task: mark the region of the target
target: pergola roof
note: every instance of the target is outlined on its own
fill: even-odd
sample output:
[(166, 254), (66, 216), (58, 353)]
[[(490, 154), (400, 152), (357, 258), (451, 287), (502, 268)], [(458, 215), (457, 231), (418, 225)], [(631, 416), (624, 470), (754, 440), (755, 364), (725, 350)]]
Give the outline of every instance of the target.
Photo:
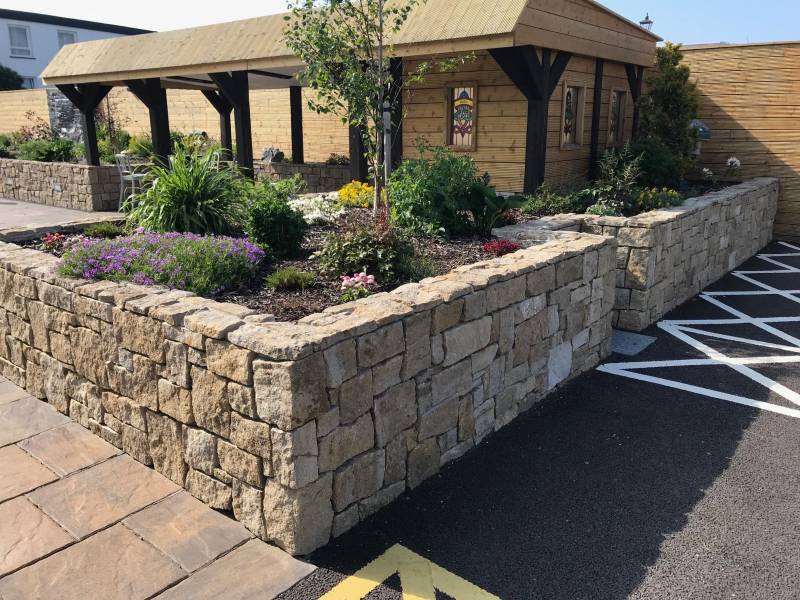
[[(63, 47), (41, 75), (47, 84), (120, 83), (134, 79), (161, 78), (165, 87), (214, 87), (205, 74), (228, 71), (250, 71), (251, 88), (287, 87), (298, 84), (293, 76), (303, 67), (284, 44), (285, 13), (213, 25), (72, 44)], [(415, 8), (401, 31), (392, 41), (398, 56), (422, 55), (513, 46), (522, 43), (515, 34), (527, 5), (548, 4), (564, 0), (428, 0)], [(654, 47), (657, 36), (590, 0), (579, 0), (588, 6), (601, 10), (629, 34)], [(647, 52), (638, 51), (633, 61), (645, 65)], [(547, 45), (557, 50), (562, 49), (551, 41)]]

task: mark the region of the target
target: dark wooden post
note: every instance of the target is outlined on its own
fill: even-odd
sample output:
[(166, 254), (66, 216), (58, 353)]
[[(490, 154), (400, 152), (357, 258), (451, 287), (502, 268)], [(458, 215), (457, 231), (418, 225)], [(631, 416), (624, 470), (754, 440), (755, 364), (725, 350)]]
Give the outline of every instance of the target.
[(302, 105), (302, 88), (298, 86), (293, 86), (289, 88), (290, 94), (290, 122), (291, 130), (292, 162), (295, 164), (304, 164), (304, 147)]
[(390, 71), (392, 78), (391, 94), (394, 101), (392, 115), (392, 123), (393, 127), (392, 136), (392, 155), (393, 168), (396, 168), (402, 162), (403, 154), (403, 58), (390, 58)]
[(228, 159), (233, 158), (232, 145), (231, 114), (233, 107), (231, 103), (221, 94), (212, 90), (202, 90), (203, 95), (206, 97), (218, 113), (220, 122), (220, 140), (221, 146), (225, 149)]
[(595, 180), (597, 176), (597, 167), (599, 152), (599, 137), (603, 82), (604, 62), (603, 58), (596, 58), (595, 69), (595, 75), (593, 95), (593, 106), (591, 130), (590, 153), (589, 175), (591, 180)]
[(551, 49), (542, 48), (542, 56), (540, 60), (533, 46), (517, 46), (489, 50), (491, 54), (498, 64), (525, 96), (528, 102), (524, 181), (523, 186), (523, 193), (532, 193), (544, 182), (547, 140), (547, 126), (549, 111), (549, 101), (571, 57), (570, 53), (561, 51), (557, 53), (555, 59), (551, 60)]
[(254, 177), (253, 164), (253, 158), (248, 75), (247, 71), (237, 71), (232, 73), (212, 73), (208, 75), (218, 87), (221, 92), (233, 107), (237, 150), (236, 155), (237, 163), (247, 176)]
[(630, 89), (634, 104), (632, 131), (632, 137), (635, 137), (638, 130), (639, 118), (639, 100), (641, 95), (643, 82), (644, 71), (644, 67), (627, 64), (625, 66)]
[(352, 180), (362, 181), (366, 181), (368, 176), (368, 170), (361, 128), (354, 126), (350, 126), (349, 131), (349, 146), (350, 168), (350, 175)]
[(95, 112), (99, 104), (112, 88), (108, 86), (97, 84), (81, 84), (77, 85), (58, 85), (57, 88), (80, 110), (82, 123), (85, 154), (88, 165), (100, 166), (100, 160), (97, 140)]
[(150, 79), (125, 81), (129, 89), (148, 109), (152, 139), (155, 154), (160, 157), (166, 162), (171, 152), (171, 144), (169, 126), (168, 108), (166, 90), (162, 88), (160, 79), (156, 78), (148, 78)]

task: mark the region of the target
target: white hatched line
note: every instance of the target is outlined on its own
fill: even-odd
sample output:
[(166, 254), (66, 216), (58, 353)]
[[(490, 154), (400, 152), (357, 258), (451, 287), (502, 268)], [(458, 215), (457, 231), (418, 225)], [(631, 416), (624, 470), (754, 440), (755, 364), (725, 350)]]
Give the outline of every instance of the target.
[[(748, 366), (761, 365), (800, 363), (800, 339), (769, 324), (800, 322), (800, 316), (776, 317), (752, 317), (722, 301), (724, 297), (769, 296), (781, 296), (800, 304), (800, 298), (791, 294), (800, 294), (799, 290), (783, 290), (756, 280), (747, 275), (799, 273), (800, 269), (790, 266), (779, 260), (782, 256), (800, 256), (800, 248), (788, 243), (780, 242), (783, 246), (799, 252), (780, 254), (776, 253), (758, 254), (758, 257), (780, 268), (779, 270), (759, 271), (732, 271), (733, 275), (761, 289), (750, 291), (720, 291), (701, 293), (701, 298), (728, 313), (735, 318), (666, 320), (658, 323), (659, 328), (706, 355), (706, 359), (688, 359), (609, 363), (599, 366), (598, 371), (660, 385), (756, 408), (800, 419), (800, 410), (768, 402), (642, 373), (637, 371), (658, 368), (675, 368), (720, 366), (729, 368), (794, 404), (800, 405), (800, 394)], [(740, 357), (730, 356), (703, 343), (695, 336), (703, 336), (792, 353), (788, 355), (768, 355), (752, 357)], [(791, 345), (768, 342), (743, 336), (732, 335), (701, 329), (705, 325), (739, 325), (744, 324), (754, 326)]]

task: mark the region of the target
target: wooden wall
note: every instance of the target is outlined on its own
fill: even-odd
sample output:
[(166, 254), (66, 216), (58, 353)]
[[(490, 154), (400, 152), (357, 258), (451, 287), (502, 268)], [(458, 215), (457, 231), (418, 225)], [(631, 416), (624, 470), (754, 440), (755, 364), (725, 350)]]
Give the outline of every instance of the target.
[(712, 130), (712, 139), (704, 144), (701, 158), (704, 164), (719, 174), (723, 172), (726, 159), (734, 155), (742, 161), (741, 177), (764, 175), (775, 176), (781, 178), (781, 193), (775, 225), (775, 238), (800, 241), (800, 42), (733, 46), (717, 45), (684, 48), (686, 62), (690, 67), (701, 94), (700, 117)]
[(22, 127), (31, 124), (27, 116), (27, 112), (32, 112), (49, 123), (49, 119), (46, 90), (40, 88), (32, 90), (6, 91), (0, 92), (0, 133), (10, 133), (18, 130)]
[[(406, 113), (404, 124), (404, 157), (417, 157), (415, 141), (419, 137), (436, 146), (444, 143), (445, 113), (444, 90), (446, 86), (461, 83), (478, 83), (477, 130), (477, 148), (472, 154), (481, 172), (488, 171), (492, 177), (492, 183), (501, 191), (521, 191), (523, 184), (525, 149), (527, 100), (487, 52), (476, 52), (476, 58), (455, 72), (445, 73), (434, 72), (426, 77), (422, 83), (407, 91), (403, 102)], [(549, 109), (547, 156), (545, 176), (546, 183), (557, 185), (583, 180), (588, 176), (595, 58), (573, 56), (551, 99)], [(584, 126), (583, 145), (579, 148), (561, 149), (563, 81), (587, 87), (584, 96)], [(600, 148), (604, 149), (607, 136), (609, 100), (611, 88), (629, 89), (622, 64), (606, 62), (604, 75), (600, 127)], [(628, 93), (625, 138), (630, 138), (632, 123), (632, 99)], [(405, 73), (413, 72), (423, 60), (405, 60)]]

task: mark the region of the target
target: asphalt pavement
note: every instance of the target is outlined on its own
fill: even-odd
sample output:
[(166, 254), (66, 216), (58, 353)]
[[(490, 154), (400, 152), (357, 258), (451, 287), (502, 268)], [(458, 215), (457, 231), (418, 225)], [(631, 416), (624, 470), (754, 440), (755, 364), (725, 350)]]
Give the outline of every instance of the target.
[[(710, 294), (692, 299), (643, 332), (658, 339), (638, 356), (611, 355), (604, 366), (571, 382), (439, 474), (308, 558), (318, 569), (279, 598), (283, 599), (338, 598), (400, 599), (415, 584), (414, 563), (433, 581), (437, 598), (570, 599), (800, 599), (800, 395), (800, 278), (800, 249), (774, 243), (738, 269), (707, 289)], [(368, 593), (354, 592), (352, 574), (383, 581)]]

